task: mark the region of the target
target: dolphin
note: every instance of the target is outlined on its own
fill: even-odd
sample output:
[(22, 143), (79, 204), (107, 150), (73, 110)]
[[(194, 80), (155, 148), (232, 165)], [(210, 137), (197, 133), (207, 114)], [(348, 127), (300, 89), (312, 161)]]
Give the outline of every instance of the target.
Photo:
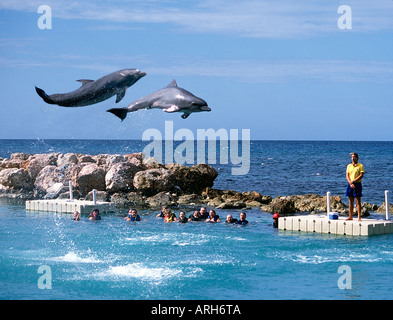
[(159, 108), (168, 113), (179, 112), (183, 113), (181, 117), (185, 119), (193, 112), (211, 111), (206, 102), (202, 99), (196, 96), (184, 89), (177, 86), (176, 80), (172, 80), (169, 85), (162, 89), (156, 91), (131, 103), (128, 107), (122, 108), (113, 108), (106, 111), (112, 113), (123, 121), (126, 117), (128, 112), (132, 112), (143, 109)]
[(68, 93), (60, 94), (47, 95), (44, 90), (37, 87), (35, 87), (37, 93), (47, 104), (54, 104), (65, 107), (80, 107), (90, 105), (101, 102), (117, 94), (116, 103), (122, 100), (125, 95), (127, 88), (131, 86), (141, 78), (147, 74), (136, 69), (123, 69), (107, 75), (97, 80), (92, 80), (82, 79), (77, 81), (81, 82), (81, 87), (74, 91)]

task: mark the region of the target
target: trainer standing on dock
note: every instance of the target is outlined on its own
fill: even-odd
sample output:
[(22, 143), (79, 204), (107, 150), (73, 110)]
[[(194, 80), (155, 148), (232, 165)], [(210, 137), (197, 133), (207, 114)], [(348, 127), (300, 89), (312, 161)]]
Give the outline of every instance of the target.
[(346, 178), (348, 182), (346, 193), (349, 199), (349, 216), (347, 220), (353, 220), (354, 200), (356, 197), (356, 203), (358, 215), (358, 220), (361, 221), (361, 206), (362, 186), (361, 182), (365, 172), (362, 164), (358, 162), (359, 157), (357, 153), (352, 153), (351, 155), (352, 163), (347, 166), (346, 174)]

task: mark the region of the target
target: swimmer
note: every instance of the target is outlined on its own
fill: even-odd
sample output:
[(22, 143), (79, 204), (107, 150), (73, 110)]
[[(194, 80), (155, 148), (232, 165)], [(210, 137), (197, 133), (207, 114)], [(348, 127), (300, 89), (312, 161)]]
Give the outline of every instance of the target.
[(207, 219), (206, 218), (206, 222), (220, 222), (219, 216), (216, 214), (215, 210), (211, 209), (209, 212), (209, 215)]
[(171, 212), (171, 211), (168, 207), (166, 210), (165, 208), (165, 213), (164, 222), (168, 223), (171, 222), (178, 221), (178, 220), (175, 214)]
[(187, 223), (188, 221), (188, 219), (187, 219), (184, 211), (180, 211), (179, 216), (179, 223)]
[(89, 220), (101, 220), (101, 216), (99, 214), (99, 209), (94, 209), (90, 215), (89, 218)]
[(200, 217), (200, 211), (196, 210), (192, 215), (190, 215), (188, 220), (191, 221), (201, 221), (202, 219)]
[(165, 209), (167, 209), (167, 206), (162, 206), (161, 211), (156, 217), (159, 218), (164, 218), (165, 216)]
[(76, 221), (80, 221), (80, 213), (78, 211), (74, 211), (73, 215), (73, 219), (72, 220)]
[(278, 213), (274, 213), (276, 214), (273, 214), (273, 226), (274, 228), (278, 228), (278, 218), (280, 217)]
[(226, 216), (226, 220), (225, 223), (234, 223), (238, 221), (237, 219), (233, 218), (231, 214), (229, 214)]
[(204, 207), (202, 206), (199, 211), (200, 215), (200, 219), (204, 219), (203, 220), (208, 218), (209, 216), (209, 215), (207, 211), (206, 207)]
[(135, 209), (130, 209), (128, 214), (124, 219), (128, 221), (141, 221), (141, 219), (139, 215), (137, 214), (137, 210)]
[(245, 212), (241, 212), (240, 214), (240, 218), (239, 220), (235, 222), (235, 224), (244, 225), (248, 224), (248, 221), (246, 219), (246, 214)]

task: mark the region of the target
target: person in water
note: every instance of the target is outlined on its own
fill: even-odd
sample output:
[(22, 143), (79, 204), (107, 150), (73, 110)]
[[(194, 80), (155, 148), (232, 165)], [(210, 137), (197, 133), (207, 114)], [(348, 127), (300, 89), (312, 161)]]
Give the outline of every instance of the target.
[(164, 218), (165, 216), (165, 211), (167, 208), (167, 206), (162, 206), (161, 211), (156, 217), (159, 218)]
[(73, 215), (73, 219), (72, 220), (76, 221), (80, 221), (80, 213), (78, 211), (74, 211)]
[(175, 214), (171, 212), (171, 211), (168, 207), (166, 210), (165, 208), (165, 213), (164, 222), (168, 223), (170, 222), (174, 222), (178, 221), (178, 220)]
[(99, 209), (94, 209), (90, 215), (89, 218), (89, 220), (101, 220), (101, 217), (99, 213)]
[(179, 216), (179, 223), (187, 223), (188, 221), (188, 220), (186, 216), (184, 211), (180, 211)]
[(234, 217), (230, 214), (229, 213), (226, 217), (226, 219), (225, 223), (234, 223), (238, 221), (237, 219), (233, 218)]
[(130, 209), (128, 214), (125, 218), (125, 220), (130, 221), (141, 221), (141, 219), (139, 215), (137, 214), (137, 210), (135, 209)]
[(274, 228), (278, 228), (278, 221), (279, 217), (280, 217), (278, 213), (274, 213), (273, 216), (273, 226)]
[(209, 216), (208, 212), (207, 211), (206, 207), (204, 207), (202, 206), (199, 211), (200, 215), (200, 219), (204, 220), (208, 218)]
[(234, 223), (236, 224), (243, 225), (247, 225), (248, 223), (248, 221), (246, 219), (246, 214), (245, 212), (241, 212), (240, 215), (240, 219)]
[(188, 220), (191, 221), (201, 221), (202, 219), (200, 217), (200, 211), (196, 210), (192, 215), (190, 215)]
[(208, 218), (204, 221), (209, 222), (220, 222), (219, 216), (216, 214), (215, 210), (212, 209), (209, 211), (209, 215)]

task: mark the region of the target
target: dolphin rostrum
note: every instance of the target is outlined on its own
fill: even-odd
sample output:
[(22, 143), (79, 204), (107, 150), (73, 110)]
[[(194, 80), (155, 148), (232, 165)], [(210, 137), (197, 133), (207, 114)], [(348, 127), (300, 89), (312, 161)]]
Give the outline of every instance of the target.
[(147, 74), (136, 69), (124, 69), (110, 74), (96, 80), (86, 80), (88, 79), (76, 80), (82, 83), (81, 87), (74, 91), (68, 93), (47, 95), (44, 90), (35, 87), (38, 94), (47, 104), (56, 104), (65, 107), (80, 107), (90, 105), (101, 102), (112, 97), (112, 96), (117, 95), (116, 103), (122, 100), (126, 92), (126, 89), (134, 84), (141, 78)]
[(128, 107), (122, 108), (113, 108), (106, 111), (111, 112), (123, 121), (126, 117), (128, 112), (132, 112), (143, 109), (159, 108), (166, 112), (172, 113), (175, 112), (182, 112), (182, 118), (185, 119), (193, 112), (211, 111), (206, 102), (202, 99), (196, 96), (184, 89), (179, 87), (174, 79), (168, 86), (162, 89), (156, 91), (131, 103)]

